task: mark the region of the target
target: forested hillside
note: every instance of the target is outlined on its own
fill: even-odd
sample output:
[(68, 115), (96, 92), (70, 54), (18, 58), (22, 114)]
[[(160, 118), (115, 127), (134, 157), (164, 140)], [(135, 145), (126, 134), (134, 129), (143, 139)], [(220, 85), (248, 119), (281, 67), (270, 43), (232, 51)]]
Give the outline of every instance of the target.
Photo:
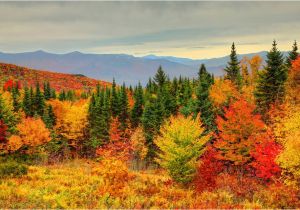
[(47, 82), (51, 83), (52, 88), (59, 91), (63, 89), (70, 90), (90, 90), (94, 88), (98, 84), (106, 86), (110, 84), (107, 82), (89, 78), (83, 75), (77, 74), (67, 74), (44, 71), (31, 69), (24, 67), (18, 66), (11, 64), (0, 63), (0, 86), (13, 85), (8, 83), (15, 82), (19, 82), (21, 86), (34, 86), (36, 82), (42, 83)]
[(5, 64), (0, 65), (2, 86), (0, 93), (0, 208), (250, 208), (300, 208), (300, 202), (300, 105), (300, 60), (296, 41), (286, 57), (279, 51), (275, 40), (264, 61), (260, 56), (238, 59), (236, 46), (233, 42), (224, 77), (216, 77), (207, 70), (205, 64), (200, 65), (197, 78), (189, 78), (184, 75), (170, 79), (161, 66), (144, 87), (140, 84), (134, 87), (123, 85), (117, 86), (114, 80), (112, 84), (94, 80), (81, 76), (61, 74), (32, 70)]

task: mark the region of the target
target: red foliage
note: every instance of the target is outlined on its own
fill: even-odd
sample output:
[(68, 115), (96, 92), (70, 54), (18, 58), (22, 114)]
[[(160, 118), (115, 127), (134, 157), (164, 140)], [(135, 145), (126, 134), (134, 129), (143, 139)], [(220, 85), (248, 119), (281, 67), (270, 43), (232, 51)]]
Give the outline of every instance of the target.
[(13, 87), (18, 87), (16, 88), (21, 89), (21, 85), (19, 81), (18, 81), (14, 83), (15, 82), (11, 79), (8, 79), (10, 80), (6, 81), (3, 87), (3, 88), (5, 91), (10, 90), (12, 90)]
[(277, 144), (272, 138), (270, 134), (267, 133), (264, 135), (265, 139), (262, 143), (256, 145), (254, 150), (250, 153), (254, 159), (254, 160), (251, 165), (255, 169), (255, 173), (257, 177), (262, 178), (266, 180), (270, 180), (271, 178), (275, 176), (279, 176), (281, 171), (280, 167), (276, 164), (275, 160), (278, 155), (282, 149), (281, 145)]
[(4, 120), (0, 120), (0, 143), (4, 142), (8, 139), (6, 139), (7, 131), (7, 127), (3, 121)]
[(131, 150), (132, 150), (130, 142), (128, 138), (127, 139), (125, 134), (124, 136), (124, 132), (121, 131), (120, 127), (120, 123), (118, 119), (119, 118), (113, 118), (110, 127), (110, 142), (97, 150), (96, 154), (106, 157), (113, 157), (119, 159), (126, 160), (129, 158)]
[(218, 129), (217, 141), (214, 143), (214, 147), (218, 149), (219, 155), (216, 157), (221, 160), (229, 161), (237, 166), (241, 166), (247, 164), (251, 159), (250, 152), (254, 147), (256, 143), (261, 141), (260, 137), (261, 133), (264, 133), (266, 129), (266, 126), (262, 120), (260, 115), (254, 114), (255, 106), (242, 98), (230, 104), (229, 108), (225, 110), (224, 117), (218, 116), (216, 121)]
[[(89, 78), (84, 76), (78, 75), (67, 74), (51, 72), (47, 71), (35, 70), (10, 64), (0, 63), (0, 84), (2, 82), (1, 78), (12, 78), (12, 80), (18, 80), (20, 85), (34, 86), (38, 80), (41, 85), (44, 81), (48, 81), (51, 83), (51, 87), (59, 91), (63, 89), (70, 90), (70, 89), (75, 90), (89, 90), (93, 88), (98, 84), (104, 87), (110, 86), (110, 83)], [(6, 85), (13, 85), (11, 81)]]
[(224, 163), (221, 161), (215, 158), (217, 152), (210, 146), (204, 154), (202, 158), (199, 166), (197, 170), (197, 173), (193, 182), (196, 190), (199, 192), (201, 192), (205, 190), (212, 190), (215, 188), (216, 184), (216, 176), (224, 170)]

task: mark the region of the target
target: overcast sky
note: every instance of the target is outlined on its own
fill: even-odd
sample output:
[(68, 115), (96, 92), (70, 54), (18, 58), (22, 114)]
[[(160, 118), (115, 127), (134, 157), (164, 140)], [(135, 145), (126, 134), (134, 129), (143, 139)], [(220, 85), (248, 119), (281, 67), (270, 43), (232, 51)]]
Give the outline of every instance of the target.
[(236, 42), (238, 53), (247, 53), (270, 49), (273, 38), (279, 42), (278, 47), (282, 50), (289, 50), (294, 39), (300, 40), (300, 2), (171, 2), (14, 2), (0, 2), (0, 52), (20, 52), (42, 50), (58, 53), (63, 53), (73, 51), (79, 51), (89, 53), (124, 53), (139, 56), (150, 54), (197, 58), (206, 58), (223, 56), (229, 53), (231, 42)]

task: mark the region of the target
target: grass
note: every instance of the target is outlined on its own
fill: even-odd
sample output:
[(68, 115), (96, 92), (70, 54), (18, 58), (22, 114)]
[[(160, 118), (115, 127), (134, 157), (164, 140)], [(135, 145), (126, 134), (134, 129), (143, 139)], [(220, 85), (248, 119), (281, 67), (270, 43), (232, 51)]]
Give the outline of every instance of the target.
[[(193, 189), (173, 183), (165, 172), (158, 170), (136, 171), (129, 171), (123, 163), (117, 160), (108, 160), (98, 163), (81, 159), (52, 165), (29, 166), (28, 174), (22, 177), (0, 179), (0, 208), (11, 209), (21, 208), (25, 209), (30, 208), (82, 208), (86, 209), (97, 208), (187, 208), (266, 208), (270, 207), (274, 208), (278, 207), (278, 197), (282, 196), (275, 193), (271, 194), (274, 201), (270, 202), (270, 192), (258, 191), (256, 198), (252, 200), (242, 199), (232, 191), (219, 188), (212, 192), (196, 193)], [(290, 204), (283, 203), (280, 207), (286, 206)], [(268, 199), (264, 202), (262, 198)]]

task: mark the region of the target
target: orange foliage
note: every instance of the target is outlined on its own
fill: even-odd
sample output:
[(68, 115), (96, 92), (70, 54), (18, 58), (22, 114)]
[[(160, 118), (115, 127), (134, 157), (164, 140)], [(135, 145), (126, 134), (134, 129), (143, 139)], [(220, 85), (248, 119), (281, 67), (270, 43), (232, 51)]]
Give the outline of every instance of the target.
[(249, 103), (242, 98), (237, 101), (230, 104), (229, 108), (225, 108), (225, 112), (224, 117), (218, 116), (216, 121), (218, 129), (217, 141), (213, 145), (219, 150), (219, 154), (217, 157), (221, 160), (226, 160), (231, 162), (235, 165), (243, 165), (251, 160), (250, 152), (254, 147), (256, 142), (261, 142), (261, 134), (266, 131), (266, 126), (262, 120), (260, 115), (254, 114), (255, 105)]
[(21, 123), (17, 125), (17, 130), (19, 131), (19, 135), (14, 135), (9, 138), (9, 142), (8, 142), (10, 149), (10, 150), (15, 151), (24, 146), (34, 147), (45, 144), (51, 140), (49, 131), (46, 127), (43, 121), (39, 118), (36, 119), (32, 118), (24, 118)]
[[(110, 83), (89, 78), (84, 76), (68, 74), (58, 73), (47, 71), (43, 71), (30, 69), (25, 67), (16, 66), (16, 65), (0, 63), (0, 70), (1, 68), (0, 77), (1, 78), (10, 78), (12, 82), (14, 80), (20, 81), (22, 85), (34, 86), (37, 80), (41, 83), (45, 81), (49, 81), (51, 83), (51, 87), (58, 91), (62, 89), (73, 89), (90, 90), (98, 84), (102, 86), (110, 86)], [(3, 83), (7, 81), (2, 81)]]
[(113, 118), (111, 122), (109, 134), (110, 136), (110, 142), (105, 145), (97, 150), (96, 152), (97, 154), (106, 158), (110, 158), (113, 157), (122, 160), (128, 160), (130, 156), (132, 149), (132, 147), (130, 141), (127, 137), (128, 135), (128, 131), (122, 132), (120, 128), (120, 123), (118, 119), (119, 118)]

